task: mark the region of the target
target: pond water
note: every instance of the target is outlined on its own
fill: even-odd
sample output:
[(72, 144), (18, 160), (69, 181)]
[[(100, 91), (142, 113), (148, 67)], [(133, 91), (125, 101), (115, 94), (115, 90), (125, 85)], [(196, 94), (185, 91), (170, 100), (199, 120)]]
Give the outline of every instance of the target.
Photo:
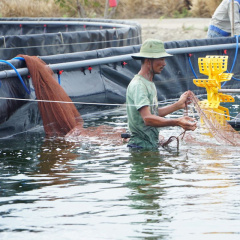
[[(183, 240), (202, 239), (240, 239), (239, 223), (240, 219), (240, 151), (238, 147), (221, 146), (217, 144), (212, 146), (201, 146), (197, 144), (181, 143), (178, 152), (174, 146), (167, 150), (161, 148), (155, 152), (146, 151), (138, 152), (130, 152), (125, 144), (118, 146), (85, 142), (68, 142), (61, 139), (45, 139), (43, 131), (39, 128), (33, 131), (1, 140), (0, 147), (0, 240), (74, 239), (102, 240), (143, 239)], [(104, 111), (100, 113), (84, 116), (86, 126), (105, 124), (118, 127), (125, 127), (127, 122), (125, 109), (121, 108), (110, 111)], [(167, 128), (162, 131), (163, 136), (178, 135), (181, 130), (174, 128)], [(239, 106), (235, 105), (233, 110), (239, 111)], [(207, 137), (196, 132), (201, 139)]]

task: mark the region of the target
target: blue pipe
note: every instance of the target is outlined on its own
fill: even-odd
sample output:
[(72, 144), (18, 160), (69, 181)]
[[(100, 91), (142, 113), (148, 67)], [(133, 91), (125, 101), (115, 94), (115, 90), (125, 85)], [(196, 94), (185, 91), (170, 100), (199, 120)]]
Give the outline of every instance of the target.
[(22, 57), (15, 57), (11, 60), (16, 60), (14, 59), (19, 60), (25, 61), (26, 60)]
[[(237, 35), (235, 36), (236, 40), (236, 47), (234, 59), (230, 72), (228, 71), (226, 72), (231, 73), (232, 73), (233, 69), (234, 69), (238, 53), (238, 47), (239, 39), (239, 35)], [(233, 77), (231, 78), (237, 81), (240, 81), (240, 79), (239, 79)], [(228, 82), (225, 81), (222, 85), (221, 87), (222, 87)]]
[[(24, 88), (27, 93), (30, 94), (30, 91), (26, 86), (21, 76), (15, 67), (9, 62), (4, 60), (0, 60), (0, 62), (8, 64), (9, 66), (13, 68), (13, 69), (16, 73)], [(17, 57), (17, 58), (14, 59), (24, 60), (24, 58)]]
[[(22, 57), (16, 57), (11, 60), (20, 60), (24, 61), (26, 60)], [(58, 82), (61, 86), (61, 77), (59, 73), (58, 74)]]
[[(235, 36), (236, 40), (236, 44), (234, 60), (231, 68), (230, 73), (232, 73), (233, 69), (234, 69), (235, 65), (237, 59), (238, 51), (239, 37), (240, 35), (237, 35)], [(191, 69), (196, 79), (198, 78), (195, 72), (190, 59), (190, 56), (188, 56), (188, 61)], [(240, 81), (240, 79), (239, 79), (233, 77), (231, 78), (237, 81)], [(228, 82), (224, 82), (222, 85), (222, 88), (226, 83)], [(229, 74), (229, 71), (227, 71), (228, 72)]]

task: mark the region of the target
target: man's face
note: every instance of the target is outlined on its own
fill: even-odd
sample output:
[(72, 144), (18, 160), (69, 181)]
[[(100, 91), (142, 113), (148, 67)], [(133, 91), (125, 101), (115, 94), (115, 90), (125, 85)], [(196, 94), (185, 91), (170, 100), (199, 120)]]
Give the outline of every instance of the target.
[(163, 69), (166, 65), (165, 58), (157, 58), (159, 59), (155, 59), (151, 60), (154, 62), (152, 62), (153, 70), (154, 74), (160, 74)]

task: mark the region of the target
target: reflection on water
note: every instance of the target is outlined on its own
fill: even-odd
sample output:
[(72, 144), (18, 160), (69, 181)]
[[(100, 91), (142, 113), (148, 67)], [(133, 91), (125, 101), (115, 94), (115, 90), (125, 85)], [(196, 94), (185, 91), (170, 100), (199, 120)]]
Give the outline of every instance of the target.
[[(86, 239), (90, 240), (101, 239), (156, 239), (173, 240), (212, 239), (239, 239), (240, 201), (240, 182), (239, 171), (240, 161), (238, 148), (214, 145), (210, 146), (200, 146), (196, 144), (182, 143), (179, 152), (173, 147), (167, 151), (161, 148), (158, 152), (128, 151), (125, 145), (116, 146), (112, 145), (103, 145), (92, 142), (71, 142), (60, 139), (45, 139), (42, 132), (21, 134), (8, 139), (0, 140), (0, 239), (9, 240), (14, 239)], [(85, 121), (86, 125), (97, 124), (109, 124), (116, 127), (126, 127), (126, 116), (124, 111), (120, 111), (99, 115), (88, 116)], [(172, 128), (161, 131), (165, 137), (176, 134)], [(200, 138), (204, 137), (198, 133)]]

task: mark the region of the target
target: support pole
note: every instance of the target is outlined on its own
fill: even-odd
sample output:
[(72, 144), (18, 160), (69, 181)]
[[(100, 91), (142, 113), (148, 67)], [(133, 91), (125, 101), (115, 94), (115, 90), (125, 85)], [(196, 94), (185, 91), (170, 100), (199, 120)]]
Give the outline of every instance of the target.
[(235, 34), (235, 24), (234, 9), (234, 0), (231, 1), (232, 17), (231, 15), (232, 19), (231, 34), (232, 38)]
[(106, 0), (105, 3), (105, 8), (104, 15), (104, 19), (107, 19), (108, 17), (109, 1), (110, 0)]
[[(125, 55), (121, 55), (109, 57), (92, 59), (79, 61), (70, 62), (54, 64), (49, 64), (48, 67), (50, 67), (54, 72), (58, 69), (66, 70), (68, 69), (72, 69), (89, 66), (93, 66), (112, 63), (117, 62), (124, 61), (128, 61), (132, 60), (131, 54), (127, 54)], [(173, 55), (182, 54), (211, 51), (229, 49), (234, 49), (236, 48), (236, 44), (221, 44), (217, 45), (213, 45), (203, 46), (192, 47), (180, 48), (166, 49), (166, 52)], [(2, 70), (4, 71), (0, 71), (0, 79), (18, 76), (14, 70)], [(26, 68), (19, 68), (21, 69), (17, 69), (20, 75), (23, 76), (29, 74), (28, 69)], [(238, 48), (240, 48), (240, 44), (238, 44)], [(139, 47), (140, 49), (140, 44)]]
[(240, 93), (240, 89), (220, 89), (219, 88), (218, 93)]

